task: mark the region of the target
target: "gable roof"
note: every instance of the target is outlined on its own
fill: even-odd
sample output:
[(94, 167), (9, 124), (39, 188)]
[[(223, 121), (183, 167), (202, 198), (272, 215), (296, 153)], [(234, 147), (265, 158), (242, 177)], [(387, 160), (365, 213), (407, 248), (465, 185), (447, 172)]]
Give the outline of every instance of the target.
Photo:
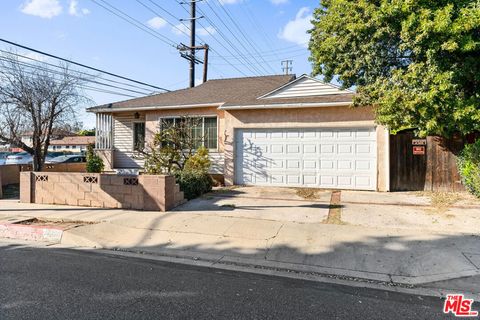
[(50, 145), (83, 145), (94, 144), (95, 142), (95, 136), (69, 136), (61, 139), (55, 140), (50, 141)]
[(288, 98), (296, 97), (317, 96), (335, 95), (338, 94), (353, 94), (354, 92), (350, 90), (341, 89), (340, 87), (330, 83), (326, 83), (310, 76), (304, 74), (299, 77), (280, 87), (258, 98), (261, 99)]
[[(88, 112), (114, 112), (138, 110), (170, 109), (215, 106), (221, 109), (233, 109), (271, 107), (286, 105), (306, 105), (347, 105), (351, 103), (354, 93), (346, 90), (340, 90), (332, 85), (337, 90), (333, 94), (330, 90), (324, 94), (289, 96), (282, 96), (277, 93), (284, 89), (292, 87), (306, 79), (314, 79), (304, 75), (298, 78), (293, 75), (275, 75), (269, 76), (234, 78), (210, 80), (196, 87), (167, 92), (89, 108)], [(327, 85), (320, 82), (323, 86)]]
[(296, 76), (288, 75), (277, 75), (270, 76), (234, 78), (209, 80), (202, 84), (195, 87), (157, 94), (99, 106), (87, 109), (89, 111), (109, 110), (105, 108), (118, 109), (124, 109), (152, 107), (188, 106), (201, 105), (219, 106), (226, 103), (241, 104), (249, 100), (253, 100), (262, 95), (291, 81)]

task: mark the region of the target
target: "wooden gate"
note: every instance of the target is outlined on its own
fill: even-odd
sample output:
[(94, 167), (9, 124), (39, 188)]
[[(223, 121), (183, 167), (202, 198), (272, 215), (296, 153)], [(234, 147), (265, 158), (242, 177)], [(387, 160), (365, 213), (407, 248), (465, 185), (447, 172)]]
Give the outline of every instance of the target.
[(430, 136), (425, 139), (416, 138), (413, 131), (407, 131), (390, 136), (390, 191), (463, 191), (464, 187), (461, 183), (461, 178), (458, 172), (455, 153), (463, 147), (464, 142), (461, 140), (446, 139), (434, 136)]

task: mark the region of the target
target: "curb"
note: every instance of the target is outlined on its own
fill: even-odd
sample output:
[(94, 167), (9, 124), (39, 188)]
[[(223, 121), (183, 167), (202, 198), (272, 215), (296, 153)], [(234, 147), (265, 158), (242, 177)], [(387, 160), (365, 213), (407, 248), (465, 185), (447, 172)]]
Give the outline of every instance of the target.
[(33, 241), (49, 242), (58, 243), (60, 242), (64, 231), (64, 229), (62, 228), (51, 226), (40, 226), (24, 225), (16, 223), (0, 223), (0, 238), (5, 238), (26, 240)]

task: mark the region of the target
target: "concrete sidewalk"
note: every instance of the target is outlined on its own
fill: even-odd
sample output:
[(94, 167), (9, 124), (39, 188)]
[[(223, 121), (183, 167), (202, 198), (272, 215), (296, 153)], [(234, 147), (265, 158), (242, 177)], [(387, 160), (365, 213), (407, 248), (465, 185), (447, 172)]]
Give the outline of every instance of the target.
[[(26, 204), (21, 204), (16, 201), (0, 200), (0, 221), (13, 217), (32, 217), (57, 220), (95, 222), (65, 231), (60, 243), (71, 246), (106, 248), (209, 261), (212, 266), (233, 264), (337, 276), (343, 278), (359, 278), (395, 284), (416, 285), (470, 276), (480, 275), (480, 228), (456, 221), (463, 228), (425, 228), (427, 221), (415, 225), (398, 223), (379, 225), (384, 219), (367, 219), (388, 214), (379, 210), (386, 207), (399, 218), (410, 215), (409, 206), (394, 206), (385, 199), (378, 205), (355, 204), (353, 200), (354, 194), (344, 196), (350, 203), (342, 203), (342, 213), (350, 222), (341, 221), (337, 224), (326, 223), (329, 212), (331, 191), (322, 191), (312, 200), (306, 200), (294, 190), (283, 189), (280, 196), (274, 190), (269, 193), (262, 189), (242, 188), (228, 193), (215, 193), (189, 202), (173, 211), (164, 213)], [(405, 197), (405, 201), (412, 201), (421, 206), (429, 207), (428, 198)], [(472, 207), (472, 218), (477, 218), (480, 211)], [(418, 210), (417, 205), (411, 205), (413, 209)]]

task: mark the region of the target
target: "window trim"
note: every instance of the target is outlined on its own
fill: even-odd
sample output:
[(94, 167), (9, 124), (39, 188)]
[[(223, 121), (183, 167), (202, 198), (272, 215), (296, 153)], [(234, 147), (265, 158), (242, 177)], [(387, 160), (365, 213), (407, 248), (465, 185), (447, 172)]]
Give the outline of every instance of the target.
[[(216, 138), (216, 148), (209, 148), (207, 149), (211, 152), (219, 152), (219, 119), (218, 115), (200, 115), (194, 114), (196, 115), (188, 115), (188, 117), (195, 118), (202, 118), (202, 134), (204, 133), (205, 129), (205, 118), (215, 118), (216, 120), (216, 127), (217, 131)], [(181, 116), (160, 116), (158, 119), (158, 129), (161, 130), (162, 121), (168, 119), (180, 119), (183, 117)], [(202, 141), (202, 146), (205, 146), (205, 141)]]

